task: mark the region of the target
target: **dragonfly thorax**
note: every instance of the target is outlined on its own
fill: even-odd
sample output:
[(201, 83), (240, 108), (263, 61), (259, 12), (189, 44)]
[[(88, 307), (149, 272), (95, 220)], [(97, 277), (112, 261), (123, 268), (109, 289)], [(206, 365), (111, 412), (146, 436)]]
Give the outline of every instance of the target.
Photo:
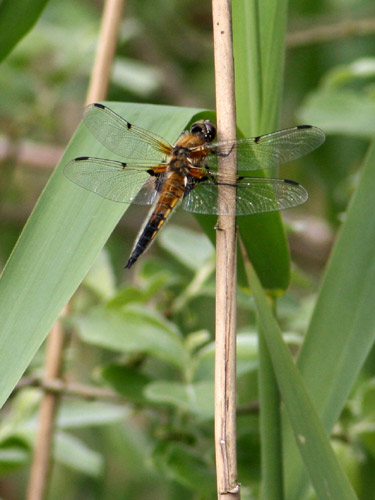
[(169, 170), (172, 171), (178, 172), (184, 175), (188, 175), (189, 169), (193, 166), (195, 166), (195, 162), (193, 157), (192, 157), (190, 149), (185, 147), (179, 146), (175, 146), (173, 149), (173, 153), (169, 161)]

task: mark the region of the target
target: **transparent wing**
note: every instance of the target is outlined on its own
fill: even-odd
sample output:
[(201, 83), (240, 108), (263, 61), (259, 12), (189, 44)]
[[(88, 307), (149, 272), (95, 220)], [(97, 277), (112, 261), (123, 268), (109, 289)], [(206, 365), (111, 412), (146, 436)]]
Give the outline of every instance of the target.
[(237, 152), (238, 171), (242, 171), (268, 169), (304, 156), (320, 146), (325, 141), (325, 135), (323, 131), (316, 127), (305, 125), (282, 130), (272, 133), (257, 137), (228, 141), (219, 142), (215, 144), (208, 144), (200, 148), (213, 153), (208, 155), (207, 160), (207, 165), (211, 168), (217, 169), (218, 156), (229, 156), (235, 149)]
[[(238, 180), (237, 185), (225, 184), (236, 191), (236, 215), (247, 215), (280, 210), (296, 206), (305, 202), (308, 198), (308, 194), (304, 187), (293, 181), (277, 179), (245, 177)], [(233, 215), (232, 210), (224, 206), (219, 211), (218, 204), (218, 184), (211, 180), (207, 180), (196, 184), (194, 188), (188, 193), (183, 202), (183, 208), (188, 211), (201, 214)]]
[(171, 154), (172, 147), (167, 141), (155, 134), (133, 125), (102, 104), (95, 103), (85, 107), (84, 118), (84, 122), (96, 139), (108, 149), (118, 155), (130, 160), (149, 160), (163, 163), (163, 158), (167, 155)]
[(78, 185), (107, 199), (118, 202), (127, 203), (133, 203), (143, 205), (148, 205), (154, 202), (158, 193), (158, 188), (162, 183), (164, 173), (157, 176), (151, 176), (147, 171), (150, 167), (128, 164), (110, 160), (88, 157), (82, 157), (71, 161), (64, 168), (64, 173), (67, 178)]

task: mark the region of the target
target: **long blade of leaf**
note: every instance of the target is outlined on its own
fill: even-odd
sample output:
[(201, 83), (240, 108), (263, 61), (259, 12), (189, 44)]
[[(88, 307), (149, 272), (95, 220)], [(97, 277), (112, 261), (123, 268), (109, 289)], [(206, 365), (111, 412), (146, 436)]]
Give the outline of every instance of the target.
[(256, 273), (249, 262), (247, 269), (248, 278), (253, 292), (262, 333), (267, 343), (277, 380), (297, 445), (302, 458), (307, 469), (319, 500), (331, 500), (335, 498), (342, 500), (353, 500), (357, 498), (330, 445), (328, 436), (307, 392), (301, 375), (293, 361), (290, 353), (282, 338), (282, 334), (274, 316)]
[(49, 0), (3, 0), (0, 5), (0, 61), (2, 61), (11, 51), (15, 46), (27, 33), (33, 26), (36, 23), (48, 1)]
[[(63, 173), (63, 167), (72, 158), (84, 155), (110, 158), (111, 154), (95, 140), (83, 123), (78, 129), (59, 165), (51, 177), (25, 227), (7, 264), (0, 281), (0, 406), (4, 402), (33, 357), (63, 307), (72, 295), (84, 277), (128, 205), (111, 202), (85, 190), (68, 181)], [(194, 109), (159, 106), (109, 103), (110, 107), (140, 126), (154, 130), (173, 142), (199, 110)]]
[[(315, 406), (328, 432), (330, 432), (341, 412), (354, 382), (375, 339), (375, 219), (372, 215), (375, 211), (375, 143), (373, 143), (366, 158), (360, 182), (350, 205), (339, 237), (331, 257), (318, 299), (298, 361), (298, 365)], [(297, 460), (295, 448), (289, 433), (285, 443), (286, 468), (287, 472), (286, 482), (288, 497), (294, 500), (300, 500), (306, 483), (306, 476)]]
[[(233, 38), (235, 59), (237, 118), (238, 127), (246, 137), (254, 136), (273, 131), (277, 129), (282, 80), (282, 72), (284, 57), (284, 43), (286, 12), (286, 1), (267, 0), (263, 2), (250, 0), (241, 0), (233, 3)], [(237, 218), (240, 234), (264, 287), (270, 291), (285, 290), (288, 286), (290, 278), (290, 257), (280, 213), (275, 212)], [(238, 274), (240, 282), (243, 272)]]
[[(287, 0), (241, 0), (233, 3), (233, 17), (236, 78), (237, 117), (238, 125), (246, 136), (254, 136), (277, 129), (282, 85), (287, 4)], [(262, 481), (262, 497), (266, 500), (280, 500), (284, 498), (282, 457), (281, 448), (281, 419), (278, 389), (266, 344), (260, 335), (259, 342), (259, 395), (261, 407), (260, 422), (261, 433)], [(239, 232), (247, 250), (247, 254), (255, 266), (262, 285), (269, 290), (284, 290), (288, 287), (290, 279), (290, 255), (280, 213), (272, 213), (238, 219)]]

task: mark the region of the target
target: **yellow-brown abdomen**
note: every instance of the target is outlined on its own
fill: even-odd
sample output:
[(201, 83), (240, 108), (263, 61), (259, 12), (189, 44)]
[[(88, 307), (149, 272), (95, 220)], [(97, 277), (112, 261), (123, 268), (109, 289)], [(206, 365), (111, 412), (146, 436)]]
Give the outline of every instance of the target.
[(153, 208), (151, 214), (136, 240), (135, 244), (125, 268), (130, 268), (144, 251), (148, 248), (150, 244), (171, 213), (174, 208), (183, 197), (185, 190), (185, 176), (178, 172), (170, 172), (164, 184), (161, 192), (155, 206)]

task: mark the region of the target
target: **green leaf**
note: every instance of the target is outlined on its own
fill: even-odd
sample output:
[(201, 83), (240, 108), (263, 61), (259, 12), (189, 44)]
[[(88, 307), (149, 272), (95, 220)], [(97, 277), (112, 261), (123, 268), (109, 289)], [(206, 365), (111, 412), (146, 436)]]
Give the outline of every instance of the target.
[(107, 252), (103, 250), (97, 257), (85, 278), (83, 284), (99, 297), (103, 300), (107, 300), (114, 296), (115, 292), (115, 277), (110, 262), (109, 256)]
[[(63, 167), (71, 158), (87, 155), (110, 158), (114, 156), (98, 143), (85, 126), (80, 125), (58, 167), (51, 177), (24, 229), (3, 272), (0, 282), (0, 377), (2, 381), (0, 391), (0, 406), (2, 405), (37, 351), (59, 313), (84, 278), (127, 206), (106, 200), (77, 186), (67, 180), (63, 173)], [(111, 108), (143, 127), (157, 132), (173, 142), (199, 110), (162, 106), (108, 103)]]
[(64, 401), (60, 407), (57, 418), (57, 425), (59, 429), (71, 429), (94, 426), (103, 426), (112, 424), (123, 420), (126, 415), (128, 410), (123, 406), (107, 402), (76, 400)]
[(103, 472), (104, 463), (100, 454), (87, 447), (81, 440), (71, 435), (65, 433), (57, 432), (54, 436), (54, 454), (56, 461), (70, 468), (93, 477), (99, 477)]
[(374, 134), (375, 108), (375, 101), (371, 96), (364, 93), (352, 90), (328, 89), (324, 88), (309, 95), (297, 114), (302, 122), (311, 123), (323, 129), (326, 133), (348, 135), (368, 139), (373, 138)]
[(73, 320), (80, 333), (81, 338), (87, 342), (120, 352), (147, 354), (179, 368), (183, 370), (188, 359), (188, 355), (180, 335), (173, 325), (158, 315), (144, 308), (129, 307), (121, 310), (104, 307), (99, 307), (80, 317)]
[[(237, 114), (237, 124), (242, 133), (247, 137), (255, 136), (277, 130), (282, 82), (282, 73), (284, 58), (284, 41), (286, 22), (287, 2), (270, 0), (263, 1), (241, 0), (233, 3), (233, 32), (235, 71)], [(290, 257), (280, 213), (274, 212), (237, 218), (239, 232), (263, 285), (267, 289), (276, 292), (287, 289), (290, 279)], [(245, 282), (243, 267), (239, 268), (239, 281)]]
[(34, 25), (36, 23), (48, 1), (49, 0), (2, 0), (0, 7), (0, 61), (2, 61), (11, 51), (15, 46), (27, 33)]
[[(331, 256), (315, 309), (312, 316), (306, 338), (298, 359), (298, 365), (316, 409), (329, 433), (340, 414), (347, 399), (351, 388), (375, 340), (375, 251), (375, 219), (371, 216), (375, 211), (375, 142), (370, 148), (366, 158), (359, 185), (351, 202), (337, 242)], [(302, 465), (298, 463), (290, 434), (285, 442), (288, 499), (300, 500), (301, 492), (306, 485), (306, 478), (303, 472)]]
[(164, 381), (157, 381), (149, 384), (145, 390), (145, 395), (150, 401), (161, 403), (166, 403), (177, 407), (185, 411), (195, 414), (201, 418), (206, 419), (213, 417), (214, 403), (214, 385), (213, 381), (205, 381), (192, 384), (187, 384), (176, 382)]
[(299, 451), (306, 467), (319, 500), (331, 500), (335, 498), (342, 500), (353, 500), (357, 498), (340, 465), (330, 445), (328, 437), (304, 385), (303, 380), (296, 366), (286, 345), (283, 341), (281, 332), (254, 269), (249, 264), (248, 269), (249, 282), (253, 292), (262, 333), (267, 343), (276, 378)]
[(207, 463), (197, 451), (190, 447), (179, 443), (174, 443), (162, 442), (154, 451), (152, 457), (153, 462), (157, 468), (161, 469), (168, 478), (178, 482), (188, 488), (200, 493), (205, 498), (213, 498), (215, 493), (216, 481), (213, 469), (208, 467)]
[(214, 249), (212, 245), (205, 235), (184, 227), (169, 225), (160, 235), (158, 241), (160, 246), (170, 253), (176, 259), (189, 269), (195, 271), (201, 268), (207, 261), (213, 257)]
[[(106, 426), (123, 420), (128, 411), (125, 407), (117, 404), (107, 402), (78, 400), (64, 400), (59, 407), (56, 424), (59, 429), (72, 429), (96, 426)], [(20, 413), (19, 409), (14, 414), (14, 407), (10, 422), (1, 428), (2, 439), (6, 438), (14, 433), (16, 436), (20, 436), (30, 440), (35, 433), (38, 425), (38, 417), (37, 406), (35, 402), (32, 407), (33, 414), (30, 417), (28, 414), (31, 409), (26, 412)], [(17, 423), (12, 425), (12, 421)]]
[(145, 398), (143, 393), (145, 388), (151, 381), (150, 377), (140, 372), (139, 368), (133, 368), (133, 367), (110, 364), (103, 367), (100, 371), (101, 378), (117, 392), (131, 402), (138, 403), (145, 403)]
[(0, 446), (0, 476), (8, 474), (15, 469), (28, 463), (30, 459), (30, 449), (27, 447), (17, 443), (8, 443)]

